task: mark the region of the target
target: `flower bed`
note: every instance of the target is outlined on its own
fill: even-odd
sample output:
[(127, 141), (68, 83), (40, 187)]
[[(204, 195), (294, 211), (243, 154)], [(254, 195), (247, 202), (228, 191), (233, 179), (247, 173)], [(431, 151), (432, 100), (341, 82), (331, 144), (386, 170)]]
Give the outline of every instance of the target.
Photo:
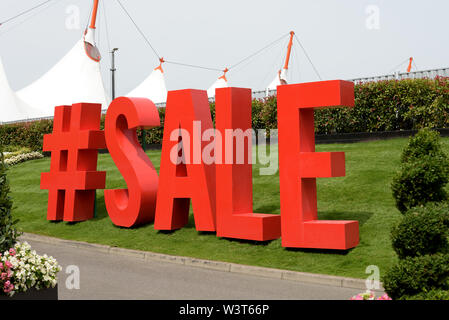
[(9, 165), (10, 166), (16, 165), (16, 164), (31, 160), (43, 158), (43, 155), (39, 152), (31, 152), (29, 153), (24, 153), (8, 157), (4, 160), (5, 164)]
[(376, 298), (375, 294), (369, 290), (368, 289), (365, 293), (361, 293), (356, 295), (357, 296), (353, 296), (350, 300), (393, 300), (386, 294), (385, 294)]
[(17, 293), (22, 293), (31, 289), (40, 290), (50, 288), (55, 288), (57, 284), (57, 273), (62, 269), (55, 259), (46, 255), (40, 256), (35, 252), (27, 242), (22, 243), (18, 243), (12, 248), (0, 255), (0, 295), (6, 295), (10, 297)]

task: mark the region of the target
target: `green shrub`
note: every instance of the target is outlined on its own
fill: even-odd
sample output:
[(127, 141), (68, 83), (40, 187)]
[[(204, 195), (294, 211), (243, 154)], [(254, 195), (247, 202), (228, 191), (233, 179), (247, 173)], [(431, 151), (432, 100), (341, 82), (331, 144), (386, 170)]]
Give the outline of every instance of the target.
[(315, 120), (316, 132), (320, 134), (339, 133), (370, 132), (420, 129), (425, 127), (438, 128), (445, 128), (449, 126), (449, 77), (438, 77), (434, 79), (413, 79), (395, 80), (361, 83), (355, 85), (355, 104), (354, 108), (319, 109), (315, 111)]
[(42, 151), (43, 137), (46, 133), (51, 133), (53, 129), (53, 120), (42, 120), (29, 123), (21, 123), (9, 125), (0, 125), (0, 145), (4, 146), (6, 149), (10, 149), (6, 146), (22, 147), (26, 147), (34, 151)]
[(400, 299), (404, 300), (449, 300), (449, 292), (448, 290), (434, 289), (433, 290), (421, 292), (421, 293), (411, 296), (405, 296)]
[(447, 161), (435, 157), (427, 156), (404, 164), (401, 171), (393, 179), (392, 187), (393, 195), (396, 201), (396, 207), (404, 214), (408, 209), (425, 204), (428, 202), (438, 202), (447, 199), (447, 194), (444, 188), (448, 181), (448, 166)]
[(427, 129), (422, 129), (413, 137), (411, 137), (408, 144), (404, 150), (401, 159), (402, 164), (400, 170), (393, 179), (391, 186), (396, 203), (397, 208), (403, 213), (409, 209), (416, 206), (423, 205), (428, 202), (437, 202), (447, 199), (447, 194), (444, 188), (449, 180), (449, 162), (446, 154), (442, 151), (438, 134)]
[(19, 235), (15, 227), (16, 221), (13, 221), (11, 211), (12, 205), (12, 201), (9, 195), (10, 189), (8, 181), (6, 175), (6, 167), (4, 163), (3, 154), (0, 149), (0, 253), (1, 253), (13, 247)]
[(402, 259), (385, 274), (382, 278), (383, 285), (387, 294), (393, 299), (399, 299), (405, 296), (413, 296), (423, 292), (436, 289), (445, 290), (449, 289), (449, 254), (436, 254), (414, 257), (409, 257)]
[(392, 245), (399, 258), (419, 256), (441, 252), (448, 252), (449, 246), (448, 240), (449, 228), (449, 203), (439, 204), (431, 203), (424, 207), (413, 208), (407, 212), (401, 222), (394, 226), (391, 233)]
[[(395, 80), (361, 83), (355, 85), (355, 107), (331, 108), (319, 109), (315, 110), (315, 133), (320, 134), (366, 132), (374, 132), (400, 130), (412, 130), (426, 127), (437, 128), (449, 128), (449, 78), (438, 77), (434, 79), (415, 79)], [(42, 135), (52, 132), (52, 120), (43, 120), (24, 124), (0, 125), (0, 145), (16, 145), (28, 147), (35, 151), (42, 151)], [(277, 100), (275, 96), (258, 99), (254, 99), (252, 103), (252, 129), (273, 129), (277, 127)], [(145, 144), (161, 144), (163, 128), (146, 129)], [(215, 105), (212, 101), (210, 105), (213, 122), (215, 119)], [(165, 109), (160, 107), (159, 112), (163, 119)], [(105, 128), (103, 115), (101, 129)], [(139, 141), (144, 137), (139, 133)]]
[(401, 163), (409, 162), (420, 158), (424, 156), (441, 157), (442, 159), (447, 161), (447, 156), (443, 151), (438, 132), (428, 128), (424, 128), (419, 131), (416, 135), (410, 138), (408, 144), (404, 149), (401, 156)]

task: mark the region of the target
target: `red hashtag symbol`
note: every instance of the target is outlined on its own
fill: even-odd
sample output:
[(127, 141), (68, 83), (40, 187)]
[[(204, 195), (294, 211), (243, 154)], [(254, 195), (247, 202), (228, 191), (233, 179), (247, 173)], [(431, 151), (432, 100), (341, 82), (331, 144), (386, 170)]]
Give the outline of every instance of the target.
[(44, 136), (43, 151), (51, 151), (51, 157), (50, 172), (41, 173), (41, 189), (49, 189), (47, 220), (81, 221), (91, 219), (93, 215), (96, 189), (105, 189), (106, 172), (97, 172), (98, 149), (106, 148), (104, 134), (100, 129), (101, 108), (100, 104), (79, 103), (72, 106), (59, 106), (55, 108), (53, 128), (53, 133)]

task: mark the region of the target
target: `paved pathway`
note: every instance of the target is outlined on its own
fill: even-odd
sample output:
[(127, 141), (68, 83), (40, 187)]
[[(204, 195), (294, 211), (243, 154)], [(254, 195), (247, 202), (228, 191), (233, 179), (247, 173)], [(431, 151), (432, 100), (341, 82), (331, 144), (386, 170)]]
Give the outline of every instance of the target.
[[(114, 255), (92, 251), (87, 248), (78, 248), (61, 244), (51, 244), (34, 240), (28, 241), (30, 245), (41, 255), (45, 253), (56, 258), (63, 268), (59, 275), (59, 299), (162, 299), (166, 300), (179, 299), (227, 299), (234, 300), (247, 299), (252, 300), (325, 299), (346, 299), (364, 290), (329, 286), (268, 278), (257, 276), (226, 272), (156, 261), (147, 261), (132, 257)], [(76, 265), (80, 271), (80, 289), (73, 289), (69, 290), (66, 286), (66, 281), (70, 279), (70, 274), (65, 273), (69, 265)]]

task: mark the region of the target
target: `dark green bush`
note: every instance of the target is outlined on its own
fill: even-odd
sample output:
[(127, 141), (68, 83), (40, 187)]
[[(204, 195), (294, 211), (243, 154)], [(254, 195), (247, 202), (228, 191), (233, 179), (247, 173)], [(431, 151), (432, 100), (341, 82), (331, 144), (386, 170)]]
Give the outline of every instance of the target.
[(404, 300), (449, 300), (449, 292), (448, 290), (434, 289), (433, 290), (421, 292), (421, 293), (411, 296), (405, 296), (400, 299)]
[(363, 132), (372, 132), (419, 129), (426, 127), (437, 128), (444, 128), (449, 127), (449, 78), (438, 77), (434, 79), (414, 79), (381, 81), (356, 84), (355, 89), (355, 104), (354, 108), (320, 109), (315, 112), (315, 120), (316, 132), (320, 134)]
[[(355, 85), (355, 106), (351, 108), (345, 108), (316, 109), (315, 114), (315, 130), (317, 134), (368, 132), (421, 129), (425, 127), (438, 128), (449, 128), (449, 78), (439, 78), (433, 79), (419, 79), (395, 80), (363, 83)], [(52, 120), (43, 120), (28, 124), (4, 125), (0, 126), (0, 143), (4, 145), (16, 145), (30, 148), (34, 150), (42, 150), (42, 138), (45, 133), (51, 133)], [(252, 129), (272, 129), (277, 127), (277, 100), (275, 96), (261, 99), (254, 99), (252, 105)], [(145, 132), (145, 144), (160, 144), (163, 128), (155, 128)], [(215, 104), (211, 103), (212, 120), (215, 116)], [(164, 108), (160, 108), (160, 116), (164, 116)], [(139, 135), (139, 139), (143, 139), (143, 135)]]
[(405, 296), (413, 296), (421, 293), (425, 291), (435, 290), (433, 289), (445, 290), (449, 289), (449, 254), (436, 254), (414, 257), (409, 257), (402, 259), (385, 274), (382, 278), (383, 285), (388, 295), (393, 299), (399, 299)]
[(425, 128), (421, 130), (416, 135), (410, 138), (408, 144), (403, 151), (401, 157), (401, 162), (404, 163), (426, 156), (439, 157), (447, 161), (447, 156), (444, 152), (441, 145), (438, 131), (430, 130), (429, 128)]
[(391, 234), (392, 245), (400, 260), (382, 278), (384, 287), (389, 296), (394, 299), (423, 299), (443, 298), (448, 296), (443, 292), (449, 289), (449, 245), (448, 241), (449, 227), (449, 203), (437, 203), (448, 198), (444, 188), (449, 179), (449, 161), (442, 149), (439, 140), (439, 134), (427, 128), (420, 130), (415, 136), (410, 138), (408, 144), (403, 151), (401, 159), (401, 170), (394, 178), (391, 186), (397, 207), (402, 213), (406, 213), (400, 223), (393, 227)]
[(16, 221), (13, 221), (11, 212), (12, 206), (12, 201), (9, 195), (10, 189), (8, 181), (6, 175), (6, 167), (3, 160), (3, 154), (0, 149), (0, 253), (2, 253), (10, 248), (12, 248), (20, 234), (17, 231), (15, 227)]
[(449, 180), (449, 162), (447, 156), (442, 150), (439, 140), (438, 134), (427, 129), (422, 129), (413, 137), (411, 137), (408, 144), (404, 150), (401, 159), (402, 162), (401, 169), (394, 178), (391, 186), (396, 203), (397, 208), (403, 213), (409, 209), (416, 206), (423, 205), (428, 202), (438, 202), (447, 199), (447, 194), (444, 188)]
[(448, 181), (448, 176), (447, 172), (448, 166), (447, 161), (438, 158), (427, 156), (419, 159), (403, 164), (401, 172), (396, 175), (393, 179), (392, 187), (393, 195), (396, 201), (397, 208), (403, 213), (413, 207), (426, 204), (428, 202), (438, 202), (447, 199), (447, 194), (444, 188)]
[(392, 245), (399, 258), (419, 256), (441, 252), (448, 252), (449, 246), (448, 240), (449, 230), (449, 203), (437, 204), (431, 203), (426, 206), (414, 208), (407, 212), (401, 222), (394, 226), (391, 233)]

